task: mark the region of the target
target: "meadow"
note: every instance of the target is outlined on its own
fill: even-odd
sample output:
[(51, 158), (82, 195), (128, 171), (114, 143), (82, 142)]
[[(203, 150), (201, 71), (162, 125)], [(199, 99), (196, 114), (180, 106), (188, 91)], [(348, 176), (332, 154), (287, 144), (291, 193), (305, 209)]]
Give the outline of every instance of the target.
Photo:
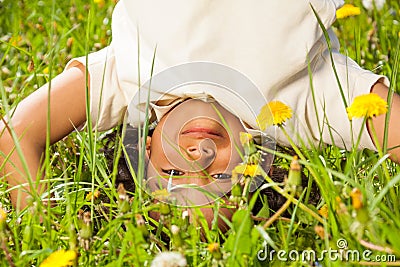
[[(252, 197), (241, 193), (230, 203), (217, 202), (210, 205), (216, 212), (225, 205), (238, 205), (232, 221), (225, 221), (229, 229), (226, 233), (219, 231), (216, 219), (209, 228), (197, 207), (194, 212), (200, 218), (195, 222), (190, 222), (183, 209), (164, 203), (153, 203), (148, 195), (136, 187), (133, 194), (116, 185), (120, 166), (124, 164), (125, 151), (121, 141), (120, 126), (107, 132), (85, 130), (72, 133), (61, 141), (46, 148), (43, 163), (44, 182), (48, 185), (45, 194), (52, 195), (53, 203), (40, 201), (40, 195), (33, 193), (27, 208), (19, 211), (11, 205), (8, 194), (11, 190), (4, 176), (0, 177), (0, 266), (222, 266), (400, 266), (400, 167), (388, 159), (389, 150), (385, 145), (377, 152), (357, 149), (356, 144), (348, 151), (332, 146), (283, 148), (275, 153), (274, 168), (285, 170), (291, 178), (301, 175), (295, 167), (300, 165), (303, 176), (308, 178), (308, 183), (302, 188), (290, 179), (281, 183), (273, 183), (266, 173), (261, 173), (268, 182), (267, 186), (286, 199), (276, 214), (269, 210), (265, 197), (257, 192)], [(111, 16), (116, 0), (28, 1), (0, 0), (0, 115), (4, 116), (24, 98), (62, 71), (70, 59), (106, 47), (111, 40)], [(361, 13), (339, 19), (334, 23), (334, 29), (341, 43), (341, 51), (348, 55), (364, 68), (389, 77), (393, 91), (400, 92), (398, 71), (400, 56), (400, 5), (398, 0), (387, 0), (382, 7), (365, 8), (359, 0), (352, 2)], [(250, 213), (258, 196), (264, 205), (256, 214)], [(310, 205), (312, 188), (317, 188), (321, 198)], [(160, 220), (156, 221), (147, 214), (154, 210), (161, 212)], [(142, 179), (128, 166), (135, 181)], [(105, 147), (109, 154), (110, 165), (104, 154)], [(295, 153), (299, 157), (298, 163), (293, 163)], [(171, 265), (161, 265), (160, 258)], [(287, 185), (295, 187), (294, 194)], [(111, 140), (109, 134), (115, 134)], [(1, 152), (1, 157), (8, 157)]]

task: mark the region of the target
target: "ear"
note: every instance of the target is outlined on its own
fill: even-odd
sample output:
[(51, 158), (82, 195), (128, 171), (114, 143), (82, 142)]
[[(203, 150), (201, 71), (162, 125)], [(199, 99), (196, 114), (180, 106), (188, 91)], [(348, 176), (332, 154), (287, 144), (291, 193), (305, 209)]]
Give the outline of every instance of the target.
[(147, 161), (150, 157), (151, 151), (151, 143), (152, 137), (148, 136), (147, 135), (146, 142), (146, 153)]

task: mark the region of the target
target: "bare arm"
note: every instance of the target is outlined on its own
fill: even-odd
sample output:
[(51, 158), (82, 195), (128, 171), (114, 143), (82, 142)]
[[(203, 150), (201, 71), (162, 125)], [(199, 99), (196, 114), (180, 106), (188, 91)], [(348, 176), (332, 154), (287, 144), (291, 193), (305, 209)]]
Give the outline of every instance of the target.
[[(62, 73), (53, 79), (51, 83), (50, 104), (50, 126), (51, 124), (50, 137), (52, 144), (69, 134), (76, 127), (85, 122), (86, 118), (85, 70), (83, 66), (74, 67)], [(19, 143), (24, 154), (31, 177), (35, 181), (37, 177), (41, 177), (38, 173), (40, 165), (40, 160), (46, 144), (46, 135), (48, 104), (48, 84), (40, 88), (25, 99), (19, 104), (11, 120), (11, 124), (20, 141)], [(8, 130), (2, 121), (0, 124), (0, 128), (3, 133), (0, 137), (0, 149), (6, 156), (12, 152), (9, 160), (5, 163), (2, 176), (7, 174), (7, 181), (11, 187), (17, 185), (27, 182), (28, 175), (24, 171), (23, 165), (15, 149), (13, 140)], [(26, 207), (26, 197), (29, 196), (29, 187), (24, 189), (14, 190), (11, 193), (11, 200), (14, 205), (21, 208)], [(0, 163), (3, 164), (4, 158), (0, 156)]]
[[(400, 96), (396, 92), (393, 96), (393, 102), (392, 102), (390, 118), (388, 128), (388, 148), (391, 155), (391, 159), (400, 164), (400, 147), (396, 147), (400, 145), (400, 129), (399, 125), (400, 117)], [(373, 119), (373, 125), (376, 131), (378, 139), (383, 141), (380, 142), (383, 143), (385, 124), (385, 116), (379, 116)], [(384, 84), (380, 83), (376, 83), (372, 88), (372, 92), (377, 94), (381, 97), (386, 100), (388, 93), (388, 88)]]

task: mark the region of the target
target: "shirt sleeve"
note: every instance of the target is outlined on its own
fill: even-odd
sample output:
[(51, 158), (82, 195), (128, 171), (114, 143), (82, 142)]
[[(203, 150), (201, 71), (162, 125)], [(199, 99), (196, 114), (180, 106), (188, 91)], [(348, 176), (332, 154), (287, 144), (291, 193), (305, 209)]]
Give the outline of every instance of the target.
[[(83, 64), (87, 68), (89, 75), (90, 114), (91, 122), (94, 128), (100, 131), (104, 131), (112, 128), (120, 124), (123, 120), (126, 109), (129, 102), (130, 96), (127, 96), (126, 92), (120, 84), (118, 77), (118, 74), (113, 47), (109, 46), (97, 52), (90, 53), (86, 56), (79, 57), (73, 59), (67, 64), (66, 69), (73, 67), (79, 64)], [(138, 87), (132, 86), (131, 90), (135, 90)]]

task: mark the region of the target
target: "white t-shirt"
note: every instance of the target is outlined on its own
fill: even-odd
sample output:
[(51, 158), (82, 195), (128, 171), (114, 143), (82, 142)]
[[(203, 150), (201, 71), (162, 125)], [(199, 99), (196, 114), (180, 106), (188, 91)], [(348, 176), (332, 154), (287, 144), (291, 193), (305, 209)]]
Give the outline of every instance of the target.
[[(99, 130), (109, 129), (120, 122), (128, 104), (139, 88), (139, 84), (147, 81), (150, 77), (154, 55), (154, 74), (179, 64), (196, 61), (214, 62), (228, 66), (246, 75), (261, 91), (267, 100), (280, 100), (288, 104), (294, 111), (294, 117), (288, 125), (289, 131), (296, 140), (300, 138), (316, 143), (322, 138), (325, 143), (334, 143), (339, 146), (348, 146), (353, 137), (361, 127), (356, 125), (353, 133), (349, 132), (349, 123), (343, 123), (347, 118), (343, 103), (340, 103), (340, 96), (336, 80), (333, 73), (326, 41), (313, 9), (328, 30), (339, 75), (349, 102), (358, 94), (368, 93), (372, 85), (382, 77), (363, 70), (352, 61), (337, 52), (339, 44), (330, 27), (335, 20), (335, 10), (343, 4), (343, 0), (257, 0), (253, 1), (235, 0), (160, 0), (156, 1), (144, 0), (121, 0), (116, 5), (112, 19), (112, 41), (109, 47), (89, 55), (89, 63), (92, 119)], [(309, 82), (308, 63), (313, 71), (313, 86), (316, 92), (319, 112), (314, 110)], [(327, 130), (323, 135), (323, 127), (338, 127), (336, 136), (333, 141)], [(361, 146), (374, 147), (366, 131)], [(325, 112), (331, 126), (316, 125), (319, 119), (324, 121)], [(70, 61), (68, 68), (79, 62), (85, 63), (84, 57)], [(286, 139), (279, 131), (276, 140), (288, 144)], [(327, 108), (324, 101), (329, 101), (332, 106)], [(325, 111), (331, 109), (332, 117)]]

